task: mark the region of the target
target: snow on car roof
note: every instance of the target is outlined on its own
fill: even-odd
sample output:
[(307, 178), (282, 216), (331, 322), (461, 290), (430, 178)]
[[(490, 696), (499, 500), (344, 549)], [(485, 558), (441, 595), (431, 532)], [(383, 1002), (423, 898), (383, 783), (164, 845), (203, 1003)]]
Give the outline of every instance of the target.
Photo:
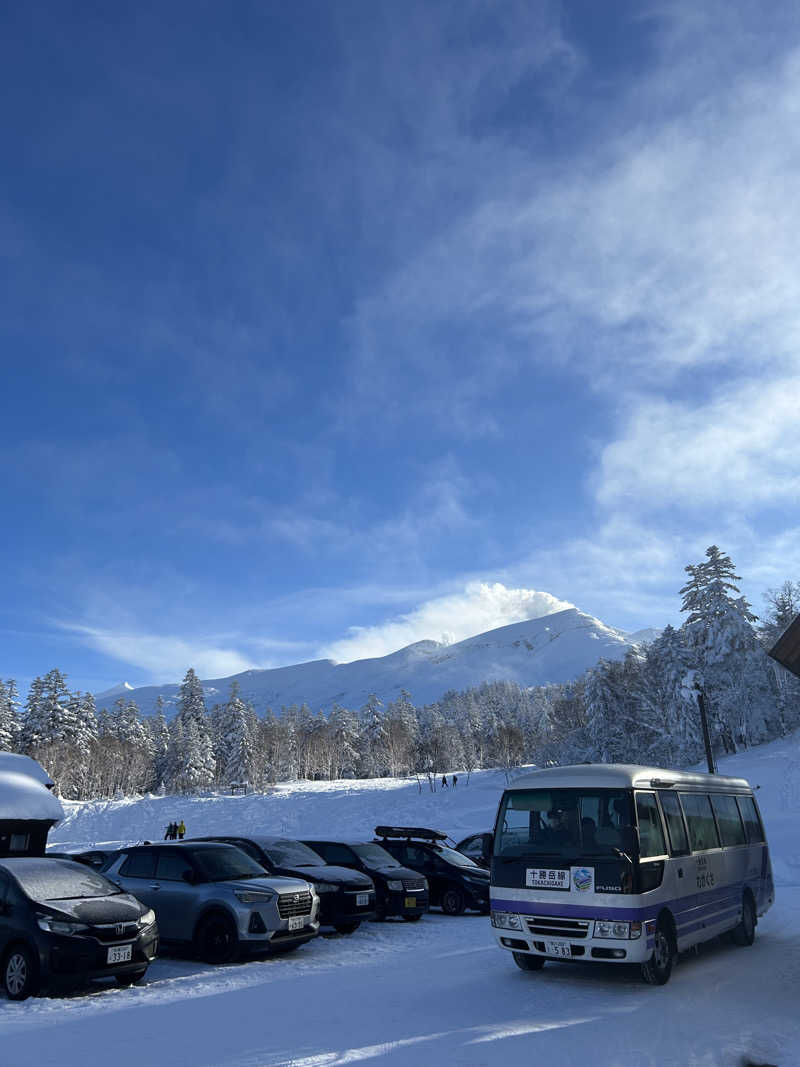
[(31, 821), (47, 821), (58, 822), (65, 816), (59, 801), (44, 785), (27, 775), (8, 771), (0, 771), (0, 820)]

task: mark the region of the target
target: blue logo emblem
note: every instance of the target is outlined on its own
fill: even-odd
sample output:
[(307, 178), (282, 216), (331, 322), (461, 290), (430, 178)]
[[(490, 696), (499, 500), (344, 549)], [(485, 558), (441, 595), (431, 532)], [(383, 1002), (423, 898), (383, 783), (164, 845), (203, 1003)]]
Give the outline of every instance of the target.
[(592, 889), (593, 883), (593, 871), (586, 868), (576, 868), (573, 874), (573, 884), (576, 890), (581, 891), (588, 891)]

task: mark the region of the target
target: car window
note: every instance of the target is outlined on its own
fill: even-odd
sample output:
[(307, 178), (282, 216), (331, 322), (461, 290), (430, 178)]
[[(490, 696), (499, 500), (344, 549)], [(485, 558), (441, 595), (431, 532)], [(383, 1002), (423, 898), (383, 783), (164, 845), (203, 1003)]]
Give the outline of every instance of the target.
[(184, 873), (193, 869), (186, 854), (181, 854), (178, 850), (162, 851), (157, 854), (156, 878), (161, 880), (184, 881)]
[(120, 876), (134, 878), (153, 878), (155, 874), (155, 854), (150, 850), (137, 850), (129, 853), (120, 870)]
[(723, 846), (733, 846), (745, 844), (745, 831), (734, 796), (712, 794), (711, 799), (713, 809), (716, 816)]
[(302, 867), (320, 866), (324, 864), (322, 857), (310, 848), (298, 841), (280, 839), (265, 845), (264, 850), (274, 864), (279, 866)]
[(68, 861), (42, 858), (14, 862), (10, 860), (6, 862), (6, 866), (28, 898), (38, 902), (103, 897), (119, 893), (119, 889), (104, 877), (85, 866)]
[(660, 817), (654, 792), (636, 793), (636, 806), (639, 830), (640, 850), (640, 856), (644, 858), (664, 855), (667, 851)]
[(364, 861), (373, 866), (388, 867), (398, 867), (400, 865), (393, 855), (381, 846), (373, 843), (352, 845), (352, 850)]
[(748, 844), (764, 842), (764, 834), (755, 804), (751, 796), (737, 796), (737, 801), (745, 827)]
[(689, 844), (678, 798), (676, 794), (660, 790), (659, 795), (667, 826), (667, 830), (671, 848), (672, 854), (681, 854), (689, 851)]
[(314, 844), (310, 846), (313, 850), (323, 857), (327, 863), (334, 865), (339, 864), (345, 866), (353, 864), (356, 858), (350, 848), (339, 843), (326, 843), (323, 847), (324, 852)]
[(407, 845), (405, 848), (406, 855), (405, 860), (412, 869), (416, 869), (428, 865), (430, 861), (430, 857), (424, 850), (413, 845)]
[(264, 877), (264, 868), (238, 847), (227, 844), (220, 844), (210, 847), (198, 848), (192, 852), (192, 859), (206, 881), (220, 881), (244, 878)]
[(719, 840), (710, 801), (708, 795), (683, 793), (679, 796), (686, 819), (692, 851), (700, 851), (719, 847)]

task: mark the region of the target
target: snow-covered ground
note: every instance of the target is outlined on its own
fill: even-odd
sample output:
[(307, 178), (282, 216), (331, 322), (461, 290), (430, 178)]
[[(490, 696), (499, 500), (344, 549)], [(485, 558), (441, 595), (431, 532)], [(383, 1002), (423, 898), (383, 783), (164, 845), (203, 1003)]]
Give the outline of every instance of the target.
[[(138, 989), (99, 987), (62, 998), (40, 998), (18, 1004), (0, 1000), (0, 1065), (11, 1067), (57, 1062), (67, 1067), (108, 1061), (118, 1067), (269, 1067), (280, 1064), (313, 1067), (358, 1063), (493, 1065), (568, 1064), (738, 1066), (745, 1063), (800, 1064), (800, 832), (800, 739), (795, 737), (725, 759), (720, 771), (744, 776), (761, 787), (758, 795), (771, 846), (777, 891), (776, 905), (759, 923), (755, 945), (746, 949), (719, 942), (684, 956), (667, 987), (644, 986), (635, 970), (601, 965), (549, 964), (539, 973), (523, 974), (492, 940), (488, 919), (474, 914), (452, 919), (433, 912), (417, 924), (368, 924), (350, 937), (320, 937), (288, 957), (213, 968), (185, 959), (158, 959)], [(170, 820), (184, 818), (190, 835), (234, 829), (308, 835), (321, 832), (367, 837), (379, 821), (438, 826), (457, 838), (490, 826), (505, 779), (500, 772), (481, 772), (452, 790), (420, 793), (415, 783), (392, 781), (305, 784), (279, 788), (265, 797), (153, 798), (65, 805), (67, 817), (51, 836), (53, 846), (74, 848), (159, 837)]]

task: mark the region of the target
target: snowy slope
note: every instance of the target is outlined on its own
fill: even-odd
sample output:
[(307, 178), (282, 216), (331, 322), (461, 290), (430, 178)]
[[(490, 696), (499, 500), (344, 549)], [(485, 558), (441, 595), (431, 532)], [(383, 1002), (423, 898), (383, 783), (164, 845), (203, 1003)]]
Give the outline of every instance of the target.
[[(290, 957), (212, 968), (188, 959), (157, 959), (139, 989), (101, 991), (16, 1004), (0, 1000), (0, 1062), (25, 1067), (56, 1061), (64, 1067), (97, 1062), (99, 1049), (119, 1067), (337, 1067), (345, 1064), (528, 1067), (532, 1063), (634, 1067), (742, 1067), (744, 1063), (800, 1064), (800, 1027), (796, 1007), (800, 993), (800, 834), (800, 738), (796, 736), (721, 761), (721, 772), (747, 777), (756, 786), (772, 851), (777, 893), (775, 907), (760, 920), (755, 946), (741, 949), (721, 941), (684, 956), (666, 988), (645, 987), (635, 971), (603, 965), (548, 964), (540, 974), (523, 974), (493, 943), (486, 918), (472, 914), (453, 919), (432, 913), (413, 926), (401, 923), (368, 924), (351, 937), (320, 937)], [(418, 792), (416, 783), (399, 781), (322, 783), (281, 787), (270, 795), (245, 797), (165, 798), (65, 804), (66, 820), (54, 833), (53, 843), (69, 847), (155, 836), (170, 818), (184, 817), (192, 834), (238, 827), (314, 833), (332, 828), (343, 835), (362, 834), (385, 818), (440, 826), (455, 836), (490, 825), (505, 781), (503, 773), (486, 771), (446, 792)]]
[[(282, 706), (306, 703), (312, 709), (329, 711), (335, 702), (352, 709), (360, 708), (373, 692), (385, 703), (395, 700), (405, 688), (418, 706), (436, 701), (449, 689), (461, 690), (490, 680), (507, 680), (526, 686), (573, 680), (602, 658), (622, 659), (634, 642), (621, 633), (575, 608), (499, 628), (450, 645), (422, 640), (387, 656), (340, 664), (323, 660), (267, 670), (249, 670), (228, 678), (202, 681), (207, 705), (227, 700), (233, 678), (239, 682), (242, 695), (261, 712), (269, 706), (277, 713)], [(127, 692), (145, 714), (151, 714), (159, 694), (165, 699), (168, 714), (173, 712), (179, 689), (178, 684), (137, 688)], [(98, 707), (111, 706), (121, 687), (97, 696)]]

